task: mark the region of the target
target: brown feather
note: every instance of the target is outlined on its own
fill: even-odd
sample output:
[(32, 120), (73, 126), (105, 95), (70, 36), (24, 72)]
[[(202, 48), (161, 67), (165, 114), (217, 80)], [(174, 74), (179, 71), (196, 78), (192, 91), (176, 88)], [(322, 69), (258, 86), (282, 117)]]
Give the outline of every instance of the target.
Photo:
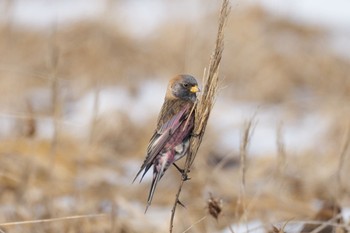
[(160, 113), (158, 117), (157, 124), (157, 132), (159, 133), (161, 132), (159, 132), (163, 125), (168, 121), (176, 114), (182, 109), (186, 108), (187, 106), (190, 110), (191, 109), (194, 103), (190, 102), (191, 101), (186, 101), (179, 99), (172, 99), (170, 100), (166, 98), (161, 109)]
[(178, 75), (174, 77), (169, 81), (167, 88), (166, 94), (165, 97), (165, 101), (168, 100), (178, 99), (177, 97), (173, 95), (172, 89), (175, 84), (181, 82), (183, 79), (183, 75)]

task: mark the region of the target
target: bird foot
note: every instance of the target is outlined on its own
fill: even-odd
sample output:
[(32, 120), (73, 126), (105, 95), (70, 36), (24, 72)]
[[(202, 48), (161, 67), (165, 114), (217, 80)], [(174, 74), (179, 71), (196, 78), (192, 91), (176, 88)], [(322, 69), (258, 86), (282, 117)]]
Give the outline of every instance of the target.
[(183, 169), (179, 168), (174, 162), (173, 164), (176, 168), (181, 174), (182, 176), (182, 180), (185, 181), (189, 180), (192, 178), (188, 177), (187, 172)]
[(189, 177), (188, 178), (187, 172), (186, 174), (183, 170), (182, 175), (182, 180), (185, 181), (192, 179)]

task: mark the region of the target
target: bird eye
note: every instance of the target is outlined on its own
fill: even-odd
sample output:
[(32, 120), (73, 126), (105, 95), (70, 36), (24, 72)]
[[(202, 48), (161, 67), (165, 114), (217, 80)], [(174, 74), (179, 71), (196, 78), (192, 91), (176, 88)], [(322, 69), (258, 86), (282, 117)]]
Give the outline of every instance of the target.
[(189, 84), (185, 83), (182, 85), (186, 88), (190, 87), (189, 86)]

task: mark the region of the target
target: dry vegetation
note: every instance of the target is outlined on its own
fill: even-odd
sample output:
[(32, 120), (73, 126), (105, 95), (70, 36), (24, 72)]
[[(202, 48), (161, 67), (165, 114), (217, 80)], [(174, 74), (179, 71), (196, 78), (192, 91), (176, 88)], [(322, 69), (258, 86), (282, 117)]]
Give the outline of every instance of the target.
[[(157, 30), (153, 35), (142, 39), (132, 38), (116, 25), (106, 21), (82, 22), (48, 31), (32, 30), (7, 24), (0, 25), (0, 115), (2, 127), (10, 127), (10, 131), (0, 132), (0, 232), (168, 232), (171, 207), (181, 176), (172, 168), (161, 181), (152, 206), (145, 216), (143, 212), (149, 186), (147, 182), (131, 185), (135, 170), (142, 159), (157, 116), (140, 125), (119, 112), (102, 117), (97, 114), (91, 124), (85, 127), (70, 125), (65, 120), (70, 104), (87, 92), (96, 90), (96, 99), (100, 88), (115, 85), (124, 87), (135, 98), (139, 97), (140, 87), (146, 79), (166, 82), (169, 76), (179, 73), (189, 73), (200, 78), (212, 52), (217, 28), (217, 13), (194, 23), (170, 22)], [(299, 25), (270, 15), (259, 8), (238, 7), (232, 10), (225, 33), (225, 47), (221, 68), (220, 96), (228, 100), (252, 101), (268, 105), (282, 105), (298, 116), (304, 109), (314, 109), (330, 118), (332, 123), (326, 135), (322, 135), (318, 146), (293, 156), (283, 144), (283, 125), (278, 136), (276, 153), (260, 158), (249, 154), (249, 137), (244, 137), (260, 123), (253, 120), (250, 130), (242, 124), (242, 152), (224, 152), (219, 148), (213, 148), (217, 135), (212, 123), (208, 129), (190, 174), (191, 180), (185, 183), (180, 198), (187, 208), (178, 207), (174, 223), (174, 232), (182, 232), (191, 227), (187, 232), (219, 232), (234, 223), (242, 224), (257, 219), (264, 223), (266, 231), (278, 232), (294, 222), (312, 220), (337, 224), (349, 224), (338, 217), (339, 209), (349, 208), (350, 181), (347, 169), (350, 165), (349, 142), (350, 61), (336, 55), (328, 47), (327, 33), (320, 29)], [(42, 120), (55, 125), (53, 137), (39, 137), (38, 132)], [(72, 127), (88, 133), (82, 137), (71, 135), (64, 127)], [(315, 201), (325, 202), (323, 209), (314, 206)], [(8, 119), (15, 120), (15, 125), (6, 125)], [(40, 91), (48, 94), (41, 96), (35, 96)], [(300, 231), (289, 228), (288, 232)]]

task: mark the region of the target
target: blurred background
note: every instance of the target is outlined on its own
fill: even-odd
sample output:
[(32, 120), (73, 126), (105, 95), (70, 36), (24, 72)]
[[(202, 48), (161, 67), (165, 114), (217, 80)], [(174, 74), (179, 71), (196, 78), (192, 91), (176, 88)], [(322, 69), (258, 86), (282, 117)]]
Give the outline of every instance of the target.
[[(144, 158), (148, 142), (153, 132), (169, 78), (178, 74), (192, 74), (202, 84), (202, 77), (214, 47), (221, 1), (199, 0), (141, 0), (1, 0), (0, 8), (0, 232), (167, 232), (172, 206), (181, 176), (175, 169), (170, 168), (159, 184), (151, 208), (144, 214), (151, 177), (149, 173), (141, 184), (132, 181)], [(350, 182), (347, 169), (350, 165), (348, 145), (350, 113), (350, 2), (343, 0), (328, 1), (324, 0), (250, 0), (246, 1), (230, 1), (232, 6), (225, 33), (225, 47), (221, 67), (219, 92), (202, 145), (190, 174), (191, 180), (185, 183), (180, 199), (186, 208), (178, 207), (174, 224), (174, 232), (212, 232), (244, 232), (251, 231), (268, 232), (274, 226), (281, 228), (287, 220), (287, 232), (300, 232), (306, 220), (333, 220), (338, 223), (348, 224), (350, 213)], [(253, 125), (245, 156), (242, 160), (242, 140), (247, 124), (252, 119)], [(5, 223), (62, 218), (48, 222), (4, 226)], [(217, 219), (210, 214), (213, 202), (218, 205), (221, 212)], [(78, 215), (86, 216), (78, 219), (64, 218)]]

